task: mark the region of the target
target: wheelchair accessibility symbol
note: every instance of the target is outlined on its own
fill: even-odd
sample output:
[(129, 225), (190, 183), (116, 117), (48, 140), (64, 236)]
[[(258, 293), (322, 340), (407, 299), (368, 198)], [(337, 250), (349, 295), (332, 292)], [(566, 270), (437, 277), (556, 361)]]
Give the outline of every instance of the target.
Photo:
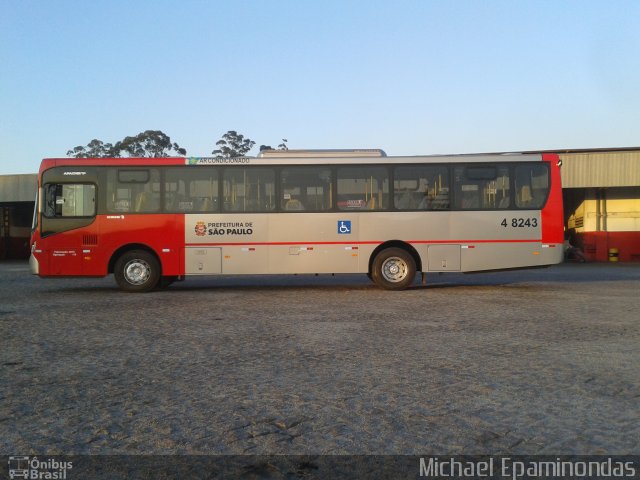
[(351, 232), (351, 221), (347, 220), (339, 220), (338, 223), (338, 234), (350, 234)]

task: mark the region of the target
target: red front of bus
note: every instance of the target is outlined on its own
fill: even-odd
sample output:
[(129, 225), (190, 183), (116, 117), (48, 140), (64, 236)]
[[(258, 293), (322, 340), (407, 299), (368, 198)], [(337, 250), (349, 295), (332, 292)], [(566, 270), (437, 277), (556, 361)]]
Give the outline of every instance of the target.
[[(43, 161), (38, 178), (38, 195), (31, 240), (31, 253), (30, 264), (32, 273), (45, 277), (52, 276), (104, 276), (111, 272), (118, 256), (127, 251), (136, 249), (148, 251), (156, 256), (161, 266), (163, 276), (176, 276), (184, 274), (184, 214), (136, 213), (131, 205), (131, 212), (113, 213), (104, 213), (102, 206), (105, 194), (101, 167), (105, 164), (133, 168), (159, 164), (157, 159), (112, 159), (107, 162), (103, 159), (54, 159)], [(163, 159), (162, 164), (184, 164), (184, 159)]]

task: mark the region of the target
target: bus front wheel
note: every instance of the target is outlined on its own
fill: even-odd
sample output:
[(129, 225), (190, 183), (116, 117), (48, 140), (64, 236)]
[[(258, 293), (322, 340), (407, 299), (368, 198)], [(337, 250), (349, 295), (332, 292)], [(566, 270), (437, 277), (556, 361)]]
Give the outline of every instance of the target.
[(400, 248), (388, 248), (378, 253), (373, 262), (371, 274), (373, 281), (382, 288), (390, 290), (400, 290), (405, 289), (413, 283), (416, 272), (416, 267), (415, 262), (411, 254)]
[(116, 262), (114, 266), (114, 276), (119, 287), (123, 290), (130, 292), (147, 292), (155, 288), (159, 281), (160, 277), (160, 266), (158, 261), (155, 256), (150, 253), (143, 250), (133, 250), (122, 255)]

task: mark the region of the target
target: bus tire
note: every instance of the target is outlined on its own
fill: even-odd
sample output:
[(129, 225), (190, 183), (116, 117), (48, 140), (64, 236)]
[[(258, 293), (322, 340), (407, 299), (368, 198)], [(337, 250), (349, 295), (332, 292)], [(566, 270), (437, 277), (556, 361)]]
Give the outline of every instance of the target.
[(416, 273), (416, 267), (415, 262), (411, 254), (400, 248), (387, 248), (376, 255), (372, 265), (371, 275), (374, 282), (382, 288), (389, 290), (402, 290), (407, 288), (413, 283)]
[(119, 287), (123, 290), (129, 292), (148, 292), (156, 287), (160, 278), (160, 266), (158, 261), (154, 255), (144, 250), (133, 250), (123, 254), (116, 262), (114, 266), (114, 276)]

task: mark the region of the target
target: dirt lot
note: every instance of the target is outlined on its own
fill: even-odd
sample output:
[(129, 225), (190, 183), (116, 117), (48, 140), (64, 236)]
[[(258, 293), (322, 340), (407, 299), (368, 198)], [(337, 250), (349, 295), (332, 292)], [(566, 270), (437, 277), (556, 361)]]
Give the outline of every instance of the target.
[(159, 293), (127, 294), (118, 291), (112, 278), (45, 280), (30, 276), (25, 263), (0, 263), (0, 454), (271, 454), (573, 454), (638, 453), (640, 449), (640, 265), (563, 265), (544, 270), (468, 275), (430, 276), (428, 285), (397, 293), (378, 290), (363, 276), (214, 277), (188, 280)]

